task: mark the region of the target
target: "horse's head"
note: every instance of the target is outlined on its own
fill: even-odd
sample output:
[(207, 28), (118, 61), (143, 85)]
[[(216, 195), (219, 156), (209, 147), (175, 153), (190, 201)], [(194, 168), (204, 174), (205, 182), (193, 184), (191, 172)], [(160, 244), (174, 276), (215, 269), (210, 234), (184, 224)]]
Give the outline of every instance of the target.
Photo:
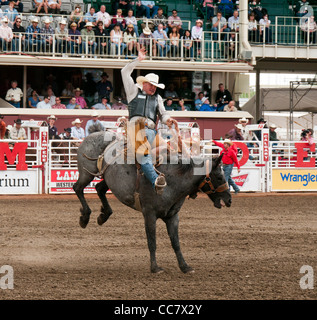
[(231, 207), (231, 196), (227, 182), (226, 182), (224, 174), (220, 164), (221, 163), (222, 155), (214, 159), (213, 158), (211, 169), (209, 173), (209, 178), (207, 175), (204, 181), (206, 183), (202, 183), (200, 190), (207, 194), (210, 199), (214, 202), (214, 206), (220, 209), (222, 206), (221, 199), (227, 207)]

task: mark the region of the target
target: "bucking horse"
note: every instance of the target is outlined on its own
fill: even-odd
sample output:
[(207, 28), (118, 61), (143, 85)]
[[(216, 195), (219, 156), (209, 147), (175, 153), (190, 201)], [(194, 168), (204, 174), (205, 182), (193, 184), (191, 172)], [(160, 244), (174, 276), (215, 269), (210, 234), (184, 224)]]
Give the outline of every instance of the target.
[(178, 231), (179, 221), (179, 212), (187, 197), (195, 198), (199, 191), (206, 193), (213, 202), (215, 207), (220, 209), (224, 205), (230, 208), (231, 202), (231, 196), (221, 166), (221, 156), (209, 159), (199, 159), (191, 157), (185, 164), (179, 160), (159, 165), (159, 171), (165, 175), (167, 184), (162, 195), (157, 195), (150, 183), (142, 174), (138, 173), (137, 164), (110, 162), (106, 160), (105, 153), (113, 153), (114, 147), (118, 140), (115, 132), (106, 131), (91, 133), (81, 144), (77, 153), (79, 177), (73, 187), (82, 205), (79, 223), (82, 228), (86, 227), (89, 221), (91, 211), (84, 197), (84, 188), (97, 176), (102, 176), (103, 180), (95, 186), (98, 195), (102, 203), (101, 212), (97, 219), (99, 225), (104, 224), (113, 213), (105, 195), (109, 188), (118, 200), (129, 207), (142, 212), (144, 219), (148, 246), (150, 253), (150, 266), (152, 274), (164, 271), (158, 265), (156, 259), (156, 223), (159, 218), (165, 222), (170, 240), (178, 261), (179, 267), (183, 273), (193, 272), (193, 269), (185, 262), (180, 248)]

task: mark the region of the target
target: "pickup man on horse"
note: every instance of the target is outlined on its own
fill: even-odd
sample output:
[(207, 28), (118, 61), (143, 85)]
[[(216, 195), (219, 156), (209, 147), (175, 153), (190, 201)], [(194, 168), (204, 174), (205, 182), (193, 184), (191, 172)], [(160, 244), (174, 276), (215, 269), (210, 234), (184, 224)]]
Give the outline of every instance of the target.
[[(128, 105), (130, 126), (137, 126), (140, 122), (144, 124), (145, 134), (147, 142), (151, 145), (155, 139), (156, 133), (155, 127), (156, 125), (157, 116), (160, 118), (161, 122), (171, 128), (173, 124), (177, 127), (177, 121), (171, 118), (165, 109), (162, 97), (158, 94), (156, 92), (157, 87), (162, 89), (166, 88), (164, 84), (160, 84), (158, 74), (150, 73), (145, 76), (138, 76), (135, 83), (131, 75), (135, 67), (146, 57), (145, 53), (146, 53), (145, 49), (141, 49), (136, 59), (129, 63), (121, 70), (123, 83), (125, 89)], [(144, 152), (144, 154), (139, 161), (142, 170), (145, 176), (151, 183), (157, 194), (162, 194), (166, 183), (164, 175), (159, 175), (154, 169), (152, 161), (151, 150), (148, 150), (148, 152)]]

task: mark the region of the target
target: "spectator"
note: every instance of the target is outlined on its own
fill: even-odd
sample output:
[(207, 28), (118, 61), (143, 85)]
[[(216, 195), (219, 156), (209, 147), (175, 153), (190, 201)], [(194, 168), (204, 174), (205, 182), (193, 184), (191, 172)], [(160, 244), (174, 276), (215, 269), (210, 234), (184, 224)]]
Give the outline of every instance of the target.
[(306, 19), (305, 24), (304, 22), (301, 26), (302, 33), (304, 34), (304, 44), (308, 44), (307, 43), (311, 44), (315, 44), (316, 42), (316, 37), (317, 25), (314, 19), (314, 16), (310, 16), (310, 17)]
[(99, 99), (100, 102), (101, 100), (101, 98), (105, 96), (108, 98), (108, 102), (110, 99), (110, 95), (113, 90), (113, 87), (111, 81), (108, 80), (109, 77), (107, 73), (105, 72), (103, 72), (101, 76), (101, 80), (97, 83), (96, 88), (98, 93)]
[(26, 140), (27, 138), (26, 132), (24, 128), (22, 127), (22, 123), (21, 119), (17, 119), (18, 120), (14, 121), (15, 123), (15, 127), (14, 125), (10, 131), (10, 135), (11, 139), (16, 140)]
[(76, 100), (76, 103), (83, 109), (88, 109), (87, 104), (85, 100), (81, 95), (83, 93), (81, 89), (80, 88), (76, 88), (74, 91)]
[(269, 140), (272, 141), (279, 141), (279, 139), (277, 139), (277, 134), (275, 130), (276, 130), (277, 126), (275, 124), (271, 124), (270, 126), (269, 124)]
[(11, 44), (12, 44), (13, 34), (12, 30), (8, 25), (9, 21), (7, 17), (4, 17), (2, 21), (2, 25), (0, 27), (0, 49), (4, 51), (9, 50), (10, 50)]
[(181, 98), (178, 103), (177, 109), (175, 110), (180, 111), (190, 111), (190, 106), (186, 105), (185, 104), (184, 100), (185, 99)]
[[(238, 120), (242, 127), (241, 132), (241, 133), (244, 139), (245, 140), (247, 141), (252, 140), (252, 131), (249, 131), (248, 127), (247, 129), (247, 125), (249, 121), (249, 120), (244, 117)], [(252, 144), (248, 145), (248, 147), (252, 147)]]
[(168, 26), (170, 30), (171, 30), (173, 26), (177, 26), (178, 30), (178, 31), (181, 37), (183, 35), (182, 22), (181, 18), (179, 17), (176, 9), (174, 9), (172, 10), (172, 14), (168, 19)]
[(100, 7), (100, 11), (98, 12), (97, 13), (97, 22), (100, 21), (102, 21), (104, 29), (105, 28), (106, 29), (110, 27), (111, 22), (111, 18), (109, 14), (109, 13), (106, 12), (106, 7), (105, 5), (101, 5)]
[(47, 0), (47, 5), (50, 12), (50, 13), (55, 14), (60, 14), (61, 7), (62, 3), (62, 0)]
[(68, 82), (67, 81), (66, 86), (62, 91), (62, 96), (65, 97), (70, 97), (74, 96), (74, 90), (73, 86), (71, 82)]
[(63, 104), (61, 103), (61, 99), (60, 97), (56, 97), (55, 99), (55, 103), (56, 104), (52, 105), (52, 109), (66, 109), (66, 108), (65, 104)]
[[(136, 1), (135, 0), (135, 4), (136, 16), (137, 18), (141, 18), (146, 15), (146, 10), (144, 6), (142, 5), (140, 0)], [(134, 2), (131, 3), (134, 5)]]
[(46, 52), (52, 52), (53, 37), (55, 33), (53, 28), (50, 25), (51, 22), (49, 18), (46, 18), (44, 21), (44, 26), (41, 30), (41, 37), (43, 45), (43, 51)]
[(79, 140), (83, 140), (85, 137), (85, 132), (83, 128), (82, 129), (81, 124), (83, 121), (78, 118), (72, 122), (73, 127), (71, 129), (71, 135), (73, 139)]
[(44, 100), (39, 102), (36, 107), (38, 108), (36, 109), (51, 109), (50, 99), (47, 94), (45, 97), (44, 95)]
[[(22, 1), (20, 0), (15, 0), (17, 1), (13, 1), (14, 5), (14, 7), (15, 7), (19, 8), (16, 10), (20, 13), (24, 12), (23, 11), (23, 6), (24, 8)], [(5, 0), (1, 0), (0, 3), (0, 8), (3, 5), (10, 5), (10, 0), (9, 1)]]
[(72, 97), (69, 102), (69, 103), (66, 107), (66, 109), (81, 109), (81, 107), (78, 103), (77, 105), (76, 98), (77, 97)]
[(225, 87), (223, 83), (220, 83), (218, 86), (218, 91), (217, 89), (216, 97), (215, 101), (217, 105), (217, 111), (223, 111), (225, 105), (229, 103), (232, 99), (232, 97), (230, 93)]
[(81, 34), (79, 30), (77, 30), (77, 23), (73, 22), (74, 23), (71, 23), (69, 32), (68, 33), (69, 37), (68, 38), (68, 42), (69, 40), (71, 54), (81, 54), (82, 48), (82, 41)]
[(137, 37), (139, 37), (138, 26), (136, 18), (133, 14), (133, 9), (129, 9), (127, 13), (127, 17), (125, 17), (125, 21), (127, 25), (132, 24), (134, 29), (134, 31)]
[(153, 16), (155, 30), (157, 30), (158, 25), (161, 24), (163, 25), (163, 30), (167, 33), (168, 33), (167, 20), (167, 19), (163, 14), (163, 10), (162, 8), (158, 8), (157, 14)]
[(127, 29), (124, 33), (123, 40), (127, 47), (129, 56), (136, 55), (137, 40), (136, 35), (134, 31), (134, 26), (131, 24), (130, 23), (127, 27)]
[(132, 9), (132, 5), (130, 0), (116, 0), (118, 1), (114, 1), (115, 5), (114, 7), (114, 11), (115, 11), (119, 8), (123, 10), (125, 12), (126, 12), (131, 9)]
[(203, 5), (204, 10), (206, 13), (206, 17), (208, 22), (213, 16), (214, 18), (214, 9), (213, 0), (204, 0), (202, 5)]
[(94, 55), (96, 53), (97, 45), (95, 34), (95, 33), (93, 30), (93, 26), (92, 22), (87, 22), (84, 29), (82, 30), (81, 34), (83, 41), (82, 45), (83, 51), (87, 54), (91, 53), (92, 54)]
[(95, 29), (95, 33), (98, 49), (98, 51), (100, 55), (106, 55), (108, 50), (107, 51), (108, 45), (108, 40), (109, 34), (107, 30), (102, 26), (104, 26), (102, 21), (98, 21), (96, 31)]
[(235, 107), (235, 102), (236, 101), (232, 100), (224, 107), (224, 111), (227, 112), (235, 112), (239, 110)]
[(127, 44), (123, 43), (123, 34), (120, 28), (120, 24), (117, 23), (111, 31), (110, 34), (110, 53), (113, 57), (114, 56), (122, 55), (123, 51), (126, 47), (126, 45)]
[(117, 11), (116, 15), (114, 15), (111, 21), (111, 28), (115, 28), (113, 27), (118, 24), (120, 26), (120, 30), (123, 31), (125, 29), (126, 23), (126, 22), (122, 14), (122, 9), (117, 9)]
[(17, 10), (14, 8), (15, 4), (16, 3), (12, 0), (10, 0), (9, 2), (9, 6), (6, 10), (5, 8), (3, 15), (9, 19), (9, 24), (10, 22), (12, 26), (15, 23), (16, 19), (18, 16), (19, 15)]
[(218, 12), (220, 9), (220, 11), (225, 18), (227, 19), (231, 16), (233, 15), (234, 8), (234, 4), (232, 0), (219, 0), (218, 8)]
[(228, 135), (228, 137), (232, 140), (240, 140), (240, 141), (244, 140), (243, 136), (242, 135), (242, 130), (243, 128), (241, 124), (239, 123), (240, 124), (235, 124), (233, 129), (229, 130)]
[[(253, 132), (256, 138), (256, 140), (261, 141), (262, 137), (262, 130), (256, 130)], [(264, 125), (263, 128), (267, 128), (266, 121), (262, 118), (260, 118), (257, 122), (257, 124), (261, 124)]]
[(97, 13), (95, 12), (95, 8), (92, 6), (91, 6), (88, 12), (85, 14), (84, 19), (85, 24), (87, 24), (87, 22), (91, 22), (95, 28), (97, 25)]
[(129, 109), (126, 107), (128, 106), (122, 103), (122, 99), (123, 98), (119, 97), (117, 98), (117, 102), (112, 105), (112, 109), (115, 110), (125, 110)]
[(70, 129), (72, 128), (67, 127), (69, 128), (65, 128), (64, 131), (64, 133), (60, 134), (59, 137), (61, 140), (71, 140), (74, 138), (71, 135), (72, 130)]
[(204, 83), (203, 85), (203, 89), (204, 97), (207, 97), (210, 101), (210, 96), (211, 96), (210, 94), (211, 90), (208, 84), (209, 83)]
[(252, 6), (250, 6), (249, 13), (254, 13), (256, 21), (259, 22), (260, 19), (262, 19), (263, 15), (267, 13), (267, 10), (261, 6), (260, 0), (256, 0), (256, 1), (249, 1), (249, 3), (251, 2)]
[(154, 30), (153, 36), (155, 40), (157, 46), (158, 54), (161, 57), (166, 57), (169, 51), (170, 51), (170, 47), (168, 43), (167, 42), (168, 38), (166, 33), (163, 29), (163, 25), (159, 23), (158, 28), (155, 32)]
[(233, 14), (230, 18), (229, 16), (228, 22), (228, 26), (230, 29), (230, 31), (233, 31), (238, 32), (239, 30), (239, 11), (234, 9)]
[(6, 100), (16, 108), (20, 108), (20, 103), (22, 96), (23, 98), (23, 93), (21, 89), (19, 88), (18, 87), (18, 83), (16, 80), (12, 80), (11, 83), (11, 88), (7, 91), (5, 99)]
[(200, 111), (216, 111), (216, 106), (210, 104), (210, 101), (205, 97), (203, 97), (202, 100), (202, 104), (199, 110)]
[(176, 98), (178, 98), (178, 95), (175, 89), (175, 87), (174, 83), (170, 83), (164, 93), (164, 96), (165, 98), (170, 97), (173, 99)]
[(153, 35), (151, 31), (148, 27), (145, 27), (139, 38), (139, 46), (138, 50), (139, 50), (144, 48), (148, 54), (149, 54), (152, 56), (156, 56), (156, 49), (155, 40)]
[(108, 98), (109, 97), (106, 96), (102, 97), (101, 102), (102, 103), (98, 103), (92, 106), (91, 109), (100, 110), (111, 110), (111, 107), (109, 103), (108, 102)]
[(171, 31), (169, 35), (170, 41), (170, 48), (171, 56), (174, 57), (179, 57), (179, 44), (180, 36), (178, 30), (176, 26), (174, 26)]
[(220, 38), (226, 41), (228, 38), (228, 36), (227, 35), (230, 30), (227, 26), (227, 21), (225, 17), (223, 17), (221, 12), (219, 11), (218, 11), (216, 16), (212, 18), (212, 28), (211, 28), (213, 40), (215, 41), (218, 40), (218, 33), (220, 33)]
[(159, 7), (155, 5), (155, 1), (145, 1), (141, 0), (141, 5), (143, 5), (145, 9), (145, 14), (148, 19), (152, 18), (156, 15), (157, 15)]
[(26, 31), (27, 35), (26, 34), (27, 43), (29, 51), (31, 51), (34, 49), (39, 52), (42, 47), (42, 43), (40, 33), (41, 31), (39, 27), (38, 26), (39, 21), (37, 17), (33, 17), (31, 21), (31, 25), (27, 27)]
[(265, 41), (265, 43), (271, 43), (272, 41), (272, 31), (270, 28), (271, 21), (269, 19), (268, 14), (264, 14), (262, 19), (260, 19), (259, 24), (259, 30), (260, 40), (261, 42)]
[(19, 48), (19, 42), (21, 38), (21, 49), (22, 51), (24, 47), (25, 49), (25, 37), (26, 39), (25, 32), (26, 32), (25, 28), (21, 25), (22, 21), (20, 17), (17, 17), (16, 21), (13, 26), (12, 30), (13, 34), (12, 47), (12, 51), (20, 51)]
[(46, 0), (33, 0), (36, 11), (36, 13), (40, 13), (43, 9), (45, 13), (48, 14), (48, 5)]
[(184, 34), (181, 38), (182, 42), (181, 41), (183, 48), (183, 56), (185, 59), (186, 60), (190, 59), (193, 60), (193, 43), (190, 30), (185, 30)]
[(52, 107), (55, 103), (56, 97), (53, 91), (51, 86), (48, 86), (47, 91), (47, 96), (48, 96), (50, 100), (50, 104)]
[(31, 108), (37, 108), (37, 104), (41, 101), (42, 101), (39, 96), (36, 90), (32, 90), (32, 94), (31, 95), (28, 99), (28, 107)]
[(309, 5), (309, 2), (305, 0), (300, 0), (302, 1), (298, 1), (296, 5), (294, 10), (295, 14), (295, 16), (300, 17), (306, 16), (307, 14), (309, 15), (313, 15), (313, 9), (311, 5)]
[(103, 130), (105, 129), (99, 119), (98, 121), (99, 116), (98, 112), (94, 110), (91, 114), (92, 119), (88, 120), (86, 124), (85, 131), (86, 138), (90, 133), (89, 130), (90, 126), (95, 125), (101, 126), (99, 127)]
[(203, 24), (202, 20), (198, 19), (199, 20), (196, 20), (195, 26), (192, 27), (191, 35), (192, 35), (194, 51), (195, 56), (197, 56), (197, 57), (201, 55), (201, 43), (203, 32)]
[(6, 130), (6, 124), (3, 120), (4, 116), (0, 114), (0, 139), (4, 139), (5, 138)]
[(74, 11), (72, 11), (71, 16), (70, 14), (69, 21), (71, 27), (72, 23), (76, 23), (78, 29), (80, 30), (82, 29), (84, 25), (83, 18), (84, 18), (83, 13), (81, 9), (81, 7), (78, 3), (78, 5), (76, 5)]
[(256, 19), (255, 20), (255, 15), (252, 11), (249, 16), (248, 23), (248, 40), (251, 42), (258, 42), (259, 38), (258, 23)]
[(68, 37), (68, 33), (67, 24), (66, 20), (62, 19), (59, 23), (59, 25), (56, 29), (55, 31), (56, 47), (58, 53), (63, 53), (63, 54), (67, 53), (67, 49), (69, 46)]
[(55, 125), (57, 119), (55, 115), (50, 115), (52, 116), (47, 117), (48, 123), (49, 139), (59, 139), (58, 132), (58, 130), (56, 126)]
[(188, 81), (183, 81), (182, 84), (182, 88), (180, 88), (178, 92), (178, 96), (183, 98), (189, 100), (193, 99), (194, 94), (190, 88), (189, 89), (189, 85)]
[(203, 91), (198, 93), (198, 97), (195, 101), (195, 107), (197, 111), (199, 111), (205, 100), (205, 98), (203, 101), (204, 95)]
[(236, 165), (238, 169), (238, 173), (240, 173), (240, 166), (239, 162), (237, 158), (237, 153), (232, 141), (229, 139), (225, 139), (223, 144), (214, 140), (212, 141), (214, 144), (222, 149), (220, 153), (221, 154), (223, 154), (222, 159), (223, 166), (222, 167), (224, 172), (225, 178), (229, 185), (229, 189), (231, 185), (232, 186), (236, 194), (240, 192), (240, 190), (231, 177), (232, 172), (234, 164)]
[(309, 145), (313, 145), (315, 142), (313, 136), (313, 130), (311, 129), (306, 129), (302, 131), (301, 136), (301, 141), (306, 141)]
[(165, 106), (165, 110), (170, 111), (175, 110), (173, 106), (173, 99), (171, 97), (167, 97), (169, 98), (166, 98), (164, 105)]

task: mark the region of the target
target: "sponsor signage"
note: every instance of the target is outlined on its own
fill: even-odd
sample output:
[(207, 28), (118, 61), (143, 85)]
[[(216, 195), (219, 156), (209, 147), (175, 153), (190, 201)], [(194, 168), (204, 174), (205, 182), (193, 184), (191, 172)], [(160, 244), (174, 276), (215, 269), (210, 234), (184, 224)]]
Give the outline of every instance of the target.
[(317, 191), (317, 169), (313, 169), (303, 168), (299, 169), (287, 168), (272, 168), (272, 191)]
[(239, 187), (241, 191), (261, 191), (261, 173), (259, 169), (257, 168), (251, 168), (245, 169), (241, 168), (240, 173), (238, 173), (236, 168), (234, 168), (232, 172), (231, 177), (238, 186)]
[[(73, 188), (74, 183), (78, 180), (79, 174), (78, 170), (74, 169), (51, 169), (50, 174), (50, 193), (74, 193)], [(102, 180), (98, 178), (95, 178), (84, 190), (85, 193), (89, 193), (96, 192), (95, 187), (96, 184)]]
[[(41, 161), (42, 163), (46, 163), (48, 159), (48, 131), (46, 130), (41, 130), (40, 135), (40, 139), (41, 157)], [(43, 129), (45, 128), (40, 128)], [(45, 129), (47, 129), (46, 127)]]
[(9, 169), (10, 170), (0, 171), (0, 194), (38, 194), (38, 170), (34, 170), (30, 169), (26, 171), (20, 171)]

